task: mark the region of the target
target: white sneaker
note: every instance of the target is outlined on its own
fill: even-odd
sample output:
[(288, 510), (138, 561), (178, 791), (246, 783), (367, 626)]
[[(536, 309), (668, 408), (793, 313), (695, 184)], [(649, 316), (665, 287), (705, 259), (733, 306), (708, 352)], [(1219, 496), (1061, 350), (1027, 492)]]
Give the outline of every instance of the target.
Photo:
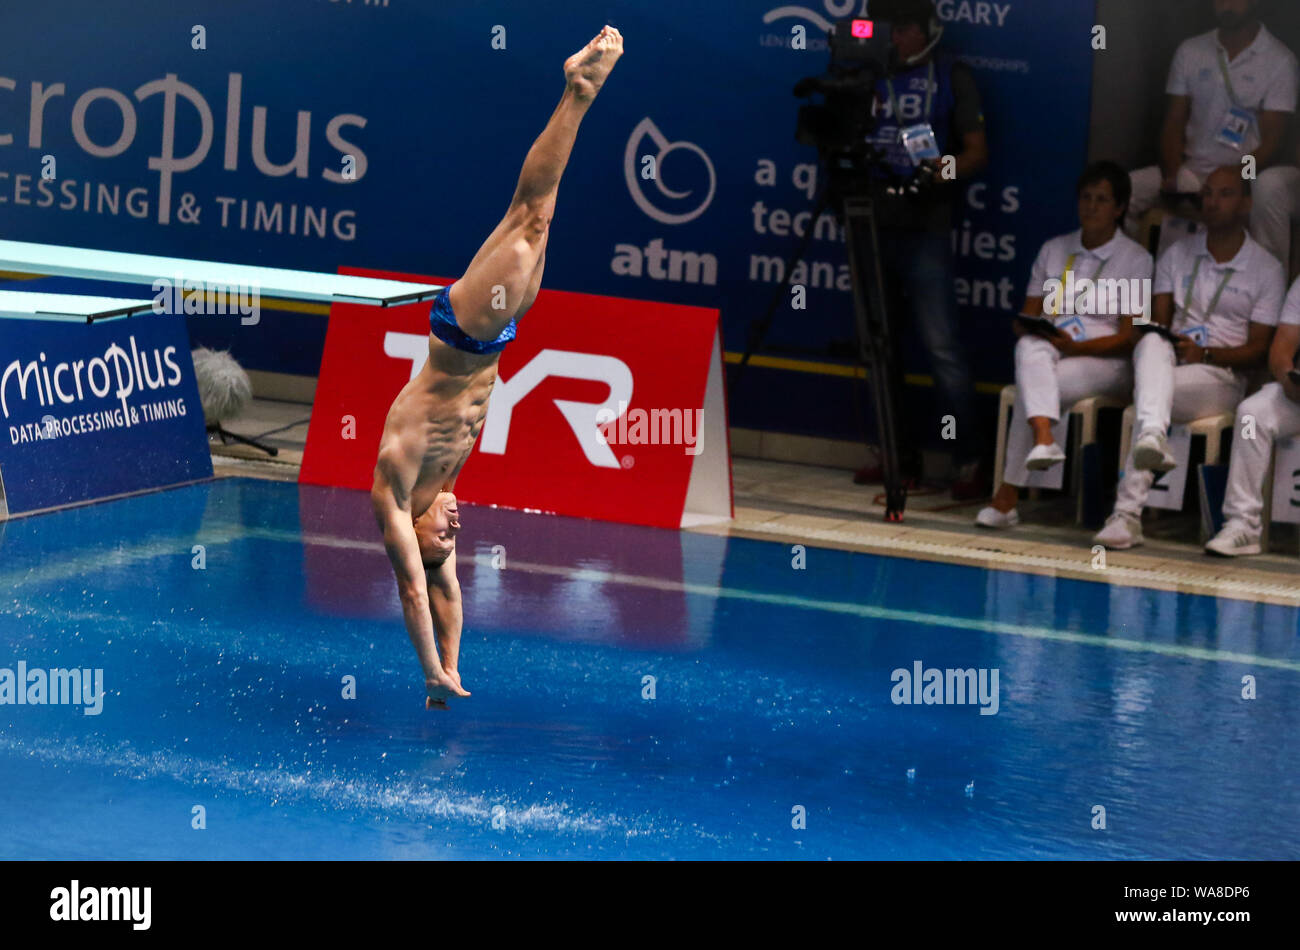
[(1066, 454), (1060, 446), (1053, 442), (1047, 445), (1035, 445), (1027, 456), (1026, 467), (1032, 471), (1040, 471), (1049, 469), (1065, 460)]
[(1003, 512), (992, 506), (986, 506), (979, 511), (975, 519), (976, 525), (989, 528), (1002, 529), (1014, 527), (1020, 523), (1018, 512), (1014, 508), (1009, 512)]
[(1126, 513), (1115, 512), (1110, 515), (1105, 525), (1094, 537), (1094, 543), (1102, 545), (1108, 549), (1123, 550), (1143, 544), (1143, 536), (1140, 520)]
[(1205, 550), (1209, 553), (1226, 557), (1233, 557), (1245, 555), (1257, 555), (1261, 553), (1261, 534), (1250, 530), (1242, 521), (1230, 520), (1223, 527), (1217, 535), (1205, 544)]
[(1157, 430), (1148, 430), (1141, 434), (1133, 449), (1133, 463), (1136, 470), (1164, 473), (1176, 467), (1176, 458), (1169, 452), (1166, 434)]

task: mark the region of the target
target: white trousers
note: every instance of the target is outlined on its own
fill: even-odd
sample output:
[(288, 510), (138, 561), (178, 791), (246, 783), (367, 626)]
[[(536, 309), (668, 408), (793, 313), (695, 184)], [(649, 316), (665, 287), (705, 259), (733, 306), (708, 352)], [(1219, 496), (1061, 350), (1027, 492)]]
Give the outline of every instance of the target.
[[(1154, 430), (1164, 433), (1172, 422), (1187, 423), (1205, 417), (1234, 411), (1243, 397), (1246, 383), (1245, 378), (1224, 367), (1202, 364), (1177, 365), (1174, 347), (1170, 342), (1155, 334), (1145, 334), (1133, 352), (1135, 421), (1132, 437), (1134, 447), (1143, 431)], [(1119, 481), (1115, 511), (1139, 517), (1146, 503), (1155, 475), (1149, 471), (1138, 471), (1133, 467), (1132, 446)]]
[[(1254, 534), (1262, 531), (1263, 486), (1272, 457), (1272, 449), (1277, 439), (1288, 438), (1300, 434), (1300, 405), (1289, 398), (1280, 384), (1272, 382), (1240, 404), (1237, 413), (1237, 424), (1232, 444), (1228, 483), (1223, 509), (1225, 519), (1243, 522)], [(1254, 438), (1243, 438), (1248, 415), (1254, 418)]]
[(1095, 396), (1127, 397), (1133, 389), (1132, 363), (1126, 358), (1090, 357), (1062, 357), (1058, 349), (1042, 337), (1027, 333), (1018, 340), (1015, 350), (1015, 373), (1017, 392), (1007, 442), (1004, 481), (1015, 486), (1025, 486), (1029, 473), (1025, 461), (1035, 441), (1027, 420), (1032, 417), (1045, 417), (1055, 422), (1079, 400)]
[[(1291, 249), (1291, 218), (1300, 216), (1300, 169), (1289, 166), (1275, 166), (1261, 172), (1252, 184), (1253, 205), (1249, 229), (1254, 239), (1289, 269)], [(1136, 237), (1143, 215), (1157, 204), (1163, 175), (1158, 165), (1131, 171), (1132, 197), (1124, 228), (1131, 237)], [(1199, 190), (1203, 181), (1186, 167), (1179, 170), (1179, 187), (1184, 190)]]

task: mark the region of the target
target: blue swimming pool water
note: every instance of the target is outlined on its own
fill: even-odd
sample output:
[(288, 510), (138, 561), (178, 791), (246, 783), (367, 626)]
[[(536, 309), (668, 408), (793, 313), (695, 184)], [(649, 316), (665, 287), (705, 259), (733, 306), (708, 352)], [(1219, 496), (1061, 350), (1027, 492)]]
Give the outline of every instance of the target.
[[(800, 570), (789, 546), (467, 507), (460, 554), (466, 618), (461, 671), (474, 696), (442, 714), (422, 709), (422, 684), (364, 494), (232, 478), (13, 522), (0, 527), (0, 666), (103, 668), (107, 694), (99, 717), (65, 706), (0, 706), (0, 858), (626, 857), (691, 858), (1294, 858), (1300, 855), (1300, 660), (1295, 609), (808, 548)], [(999, 670), (998, 714), (970, 705), (894, 705), (892, 670), (923, 666)], [(1245, 674), (1256, 676), (1258, 699), (1241, 698)], [(356, 677), (356, 699), (342, 699), (344, 676)], [(1106, 829), (1092, 828), (1095, 805), (1106, 808)], [(205, 809), (206, 829), (191, 827), (195, 806)]]

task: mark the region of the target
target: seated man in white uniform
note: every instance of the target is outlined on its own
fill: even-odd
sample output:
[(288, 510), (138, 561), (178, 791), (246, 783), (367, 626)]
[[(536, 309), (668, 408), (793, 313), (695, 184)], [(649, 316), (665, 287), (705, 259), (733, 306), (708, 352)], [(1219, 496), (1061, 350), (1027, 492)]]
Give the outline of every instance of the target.
[[(1259, 555), (1262, 530), (1263, 486), (1276, 440), (1300, 435), (1300, 387), (1289, 374), (1294, 370), (1300, 342), (1300, 281), (1296, 281), (1288, 294), (1270, 352), (1269, 367), (1274, 380), (1239, 405), (1232, 447), (1227, 490), (1223, 507), (1225, 522), (1219, 533), (1205, 545), (1207, 552), (1222, 556)], [(1243, 436), (1253, 426), (1253, 439)]]
[[(1015, 373), (1017, 392), (1007, 444), (1004, 480), (989, 505), (977, 513), (976, 524), (999, 529), (1018, 524), (1019, 487), (1025, 485), (1030, 471), (1048, 469), (1066, 459), (1064, 449), (1054, 441), (1052, 427), (1077, 400), (1103, 394), (1127, 399), (1133, 388), (1131, 353), (1134, 340), (1133, 316), (1142, 313), (1143, 299), (1154, 269), (1151, 254), (1118, 230), (1130, 198), (1128, 173), (1112, 162), (1097, 162), (1085, 170), (1076, 188), (1081, 229), (1046, 241), (1034, 263), (1022, 313), (1029, 318), (1045, 315), (1044, 299), (1058, 332), (1040, 326), (1038, 333), (1016, 322)], [(1074, 307), (1062, 306), (1066, 287), (1074, 293)], [(1061, 289), (1048, 287), (1055, 280)]]
[(1152, 323), (1173, 331), (1173, 342), (1148, 326), (1134, 349), (1135, 440), (1121, 474), (1114, 511), (1094, 541), (1112, 549), (1127, 549), (1142, 543), (1141, 515), (1156, 473), (1169, 471), (1177, 464), (1166, 445), (1169, 425), (1234, 411), (1245, 393), (1246, 372), (1262, 364), (1279, 317), (1286, 286), (1282, 264), (1252, 239), (1245, 229), (1251, 206), (1250, 185), (1233, 165), (1211, 173), (1202, 190), (1203, 214), (1208, 232), (1182, 239), (1161, 256), (1156, 269)]
[(1284, 139), (1296, 109), (1300, 77), (1296, 56), (1258, 20), (1259, 0), (1213, 0), (1219, 29), (1185, 40), (1174, 55), (1167, 83), (1168, 103), (1161, 139), (1161, 164), (1132, 172), (1133, 196), (1125, 230), (1135, 236), (1143, 215), (1156, 203), (1160, 192), (1198, 193), (1207, 175), (1218, 166), (1241, 166), (1243, 156), (1253, 155), (1256, 166), (1255, 201), (1249, 228), (1254, 238), (1286, 265), (1290, 256), (1291, 217), (1300, 212), (1300, 169), (1278, 163), (1285, 161)]

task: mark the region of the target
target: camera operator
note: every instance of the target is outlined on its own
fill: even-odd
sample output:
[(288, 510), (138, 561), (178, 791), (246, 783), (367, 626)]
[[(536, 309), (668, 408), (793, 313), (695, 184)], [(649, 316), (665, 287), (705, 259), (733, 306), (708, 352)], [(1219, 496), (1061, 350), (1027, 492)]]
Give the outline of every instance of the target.
[[(988, 152), (980, 98), (970, 68), (935, 50), (943, 31), (930, 0), (876, 0), (870, 10), (891, 26), (894, 57), (892, 75), (877, 82), (873, 108), (877, 125), (870, 141), (884, 154), (887, 170), (877, 170), (879, 239), (887, 296), (907, 295), (913, 325), (929, 355), (939, 397), (939, 418), (950, 413), (957, 421), (953, 460), (952, 495), (961, 501), (979, 497), (989, 490), (989, 468), (980, 460), (987, 443), (977, 414), (971, 370), (959, 334), (951, 234), (953, 205), (960, 197), (962, 184), (988, 166)], [(915, 482), (922, 475), (919, 446), (905, 443), (899, 447), (904, 480)], [(883, 466), (878, 462), (859, 471), (854, 480), (860, 484), (880, 482)], [(901, 345), (892, 360), (894, 392), (901, 393)], [(955, 181), (943, 180), (942, 156), (955, 156)], [(906, 182), (914, 186), (897, 196), (884, 196), (887, 186)]]

